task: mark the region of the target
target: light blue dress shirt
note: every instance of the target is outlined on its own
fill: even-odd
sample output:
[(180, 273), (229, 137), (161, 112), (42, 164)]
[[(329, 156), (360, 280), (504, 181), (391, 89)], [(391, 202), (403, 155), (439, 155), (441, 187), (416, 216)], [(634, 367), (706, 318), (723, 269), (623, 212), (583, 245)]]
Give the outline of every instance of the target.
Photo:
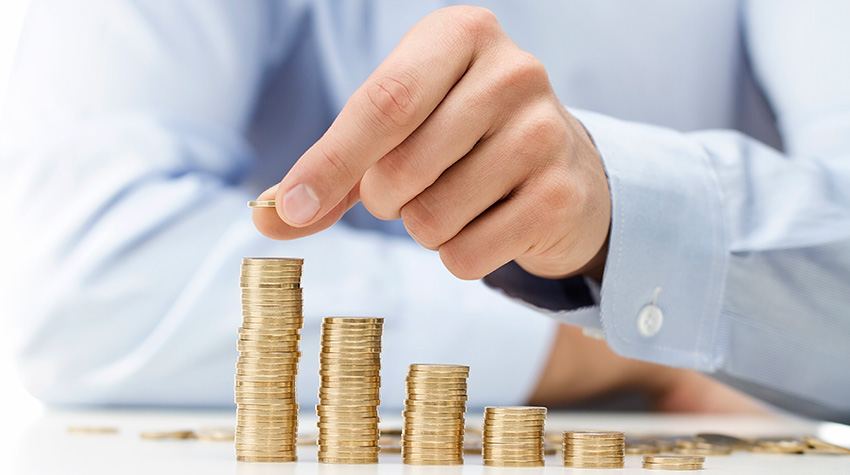
[(238, 306), (237, 267), (242, 255), (305, 256), (305, 332), (299, 396), (306, 405), (315, 399), (319, 320), (328, 314), (386, 315), (384, 403), (400, 405), (406, 364), (435, 360), (470, 364), (472, 405), (519, 402), (529, 394), (548, 354), (556, 320), (583, 326), (623, 356), (703, 371), (792, 410), (838, 420), (850, 420), (850, 79), (850, 2), (834, 1), (501, 1), (477, 2), (492, 9), (515, 42), (544, 61), (557, 95), (585, 125), (601, 153), (614, 199), (609, 254), (601, 289), (581, 278), (556, 281), (537, 279), (510, 265), (488, 277), (488, 283), (527, 305), (519, 305), (480, 284), (452, 279), (435, 254), (418, 248), (404, 233), (400, 223), (376, 221), (359, 206), (329, 231), (295, 242), (271, 242), (254, 232), (244, 203), (281, 178), (302, 152), (319, 137), (353, 91), (395, 46), (405, 31), (445, 1), (149, 1), (36, 1), (26, 26), (4, 116), (2, 219), (14, 225), (4, 257), (10, 282), (1, 302), (23, 337), (18, 353), (24, 379), (35, 395), (55, 403), (228, 404), (231, 400)]

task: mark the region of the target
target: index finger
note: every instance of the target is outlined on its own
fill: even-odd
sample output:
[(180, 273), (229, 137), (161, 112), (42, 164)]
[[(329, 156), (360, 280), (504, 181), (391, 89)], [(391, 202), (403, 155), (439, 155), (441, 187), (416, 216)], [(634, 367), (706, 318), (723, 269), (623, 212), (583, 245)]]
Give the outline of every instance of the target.
[(308, 226), (321, 219), (349, 194), (369, 168), (399, 144), (419, 126), (437, 106), (456, 82), (461, 78), (475, 57), (476, 47), (470, 33), (461, 26), (472, 10), (455, 7), (434, 12), (414, 26), (402, 39), (398, 46), (351, 97), (329, 129), (298, 161), (280, 183), (276, 196), (280, 218), (293, 227)]

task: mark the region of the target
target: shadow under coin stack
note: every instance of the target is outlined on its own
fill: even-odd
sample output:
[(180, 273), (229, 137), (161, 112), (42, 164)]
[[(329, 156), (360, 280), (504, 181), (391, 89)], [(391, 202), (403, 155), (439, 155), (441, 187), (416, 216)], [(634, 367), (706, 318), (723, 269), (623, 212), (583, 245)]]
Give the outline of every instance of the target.
[(485, 408), (482, 438), (482, 446), (483, 462), (485, 466), (518, 467), (537, 467), (544, 466), (544, 427), (546, 412), (546, 407), (489, 407)]
[(403, 414), (402, 457), (404, 463), (414, 465), (463, 465), (464, 423), (464, 413), (466, 409), (468, 366), (447, 365), (412, 364), (406, 379), (407, 397)]
[(379, 448), (378, 409), (380, 394), (380, 361), (383, 318), (328, 317), (323, 320), (321, 338), (319, 403), (316, 408), (318, 417), (318, 461), (322, 463), (357, 464), (377, 463)]
[(295, 384), (299, 359), (299, 332), (303, 325), (301, 277), (303, 259), (267, 258), (244, 258), (242, 264), (241, 276), (243, 325), (239, 330), (235, 399), (237, 406), (237, 421), (235, 444), (237, 460), (245, 462), (296, 462), (296, 448), (298, 409)]
[(595, 469), (612, 469), (624, 467), (625, 453), (625, 436), (623, 432), (594, 431), (573, 431), (564, 433), (563, 447), (564, 467)]

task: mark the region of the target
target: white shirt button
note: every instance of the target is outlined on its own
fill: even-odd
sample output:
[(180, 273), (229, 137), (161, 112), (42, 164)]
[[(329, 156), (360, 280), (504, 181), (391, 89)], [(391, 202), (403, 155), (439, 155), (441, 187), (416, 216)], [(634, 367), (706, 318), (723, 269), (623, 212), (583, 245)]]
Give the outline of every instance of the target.
[(637, 326), (639, 333), (645, 337), (652, 337), (660, 331), (663, 323), (663, 314), (660, 308), (653, 304), (649, 304), (642, 308), (637, 317)]

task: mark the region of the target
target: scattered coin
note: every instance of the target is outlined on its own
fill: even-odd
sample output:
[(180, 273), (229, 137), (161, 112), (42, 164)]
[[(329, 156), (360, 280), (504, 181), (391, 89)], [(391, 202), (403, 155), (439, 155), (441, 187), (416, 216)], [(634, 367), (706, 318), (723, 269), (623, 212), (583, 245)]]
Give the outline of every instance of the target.
[(191, 430), (180, 430), (178, 431), (150, 432), (142, 432), (140, 435), (141, 439), (157, 440), (166, 439), (192, 439), (196, 438), (195, 432)]
[(77, 426), (67, 427), (67, 432), (70, 434), (83, 434), (87, 435), (106, 434), (116, 434), (119, 432), (118, 428), (112, 427), (95, 427)]
[(804, 436), (803, 441), (810, 447), (803, 451), (808, 454), (827, 454), (846, 455), (850, 455), (850, 448), (845, 447), (833, 444), (812, 436)]

